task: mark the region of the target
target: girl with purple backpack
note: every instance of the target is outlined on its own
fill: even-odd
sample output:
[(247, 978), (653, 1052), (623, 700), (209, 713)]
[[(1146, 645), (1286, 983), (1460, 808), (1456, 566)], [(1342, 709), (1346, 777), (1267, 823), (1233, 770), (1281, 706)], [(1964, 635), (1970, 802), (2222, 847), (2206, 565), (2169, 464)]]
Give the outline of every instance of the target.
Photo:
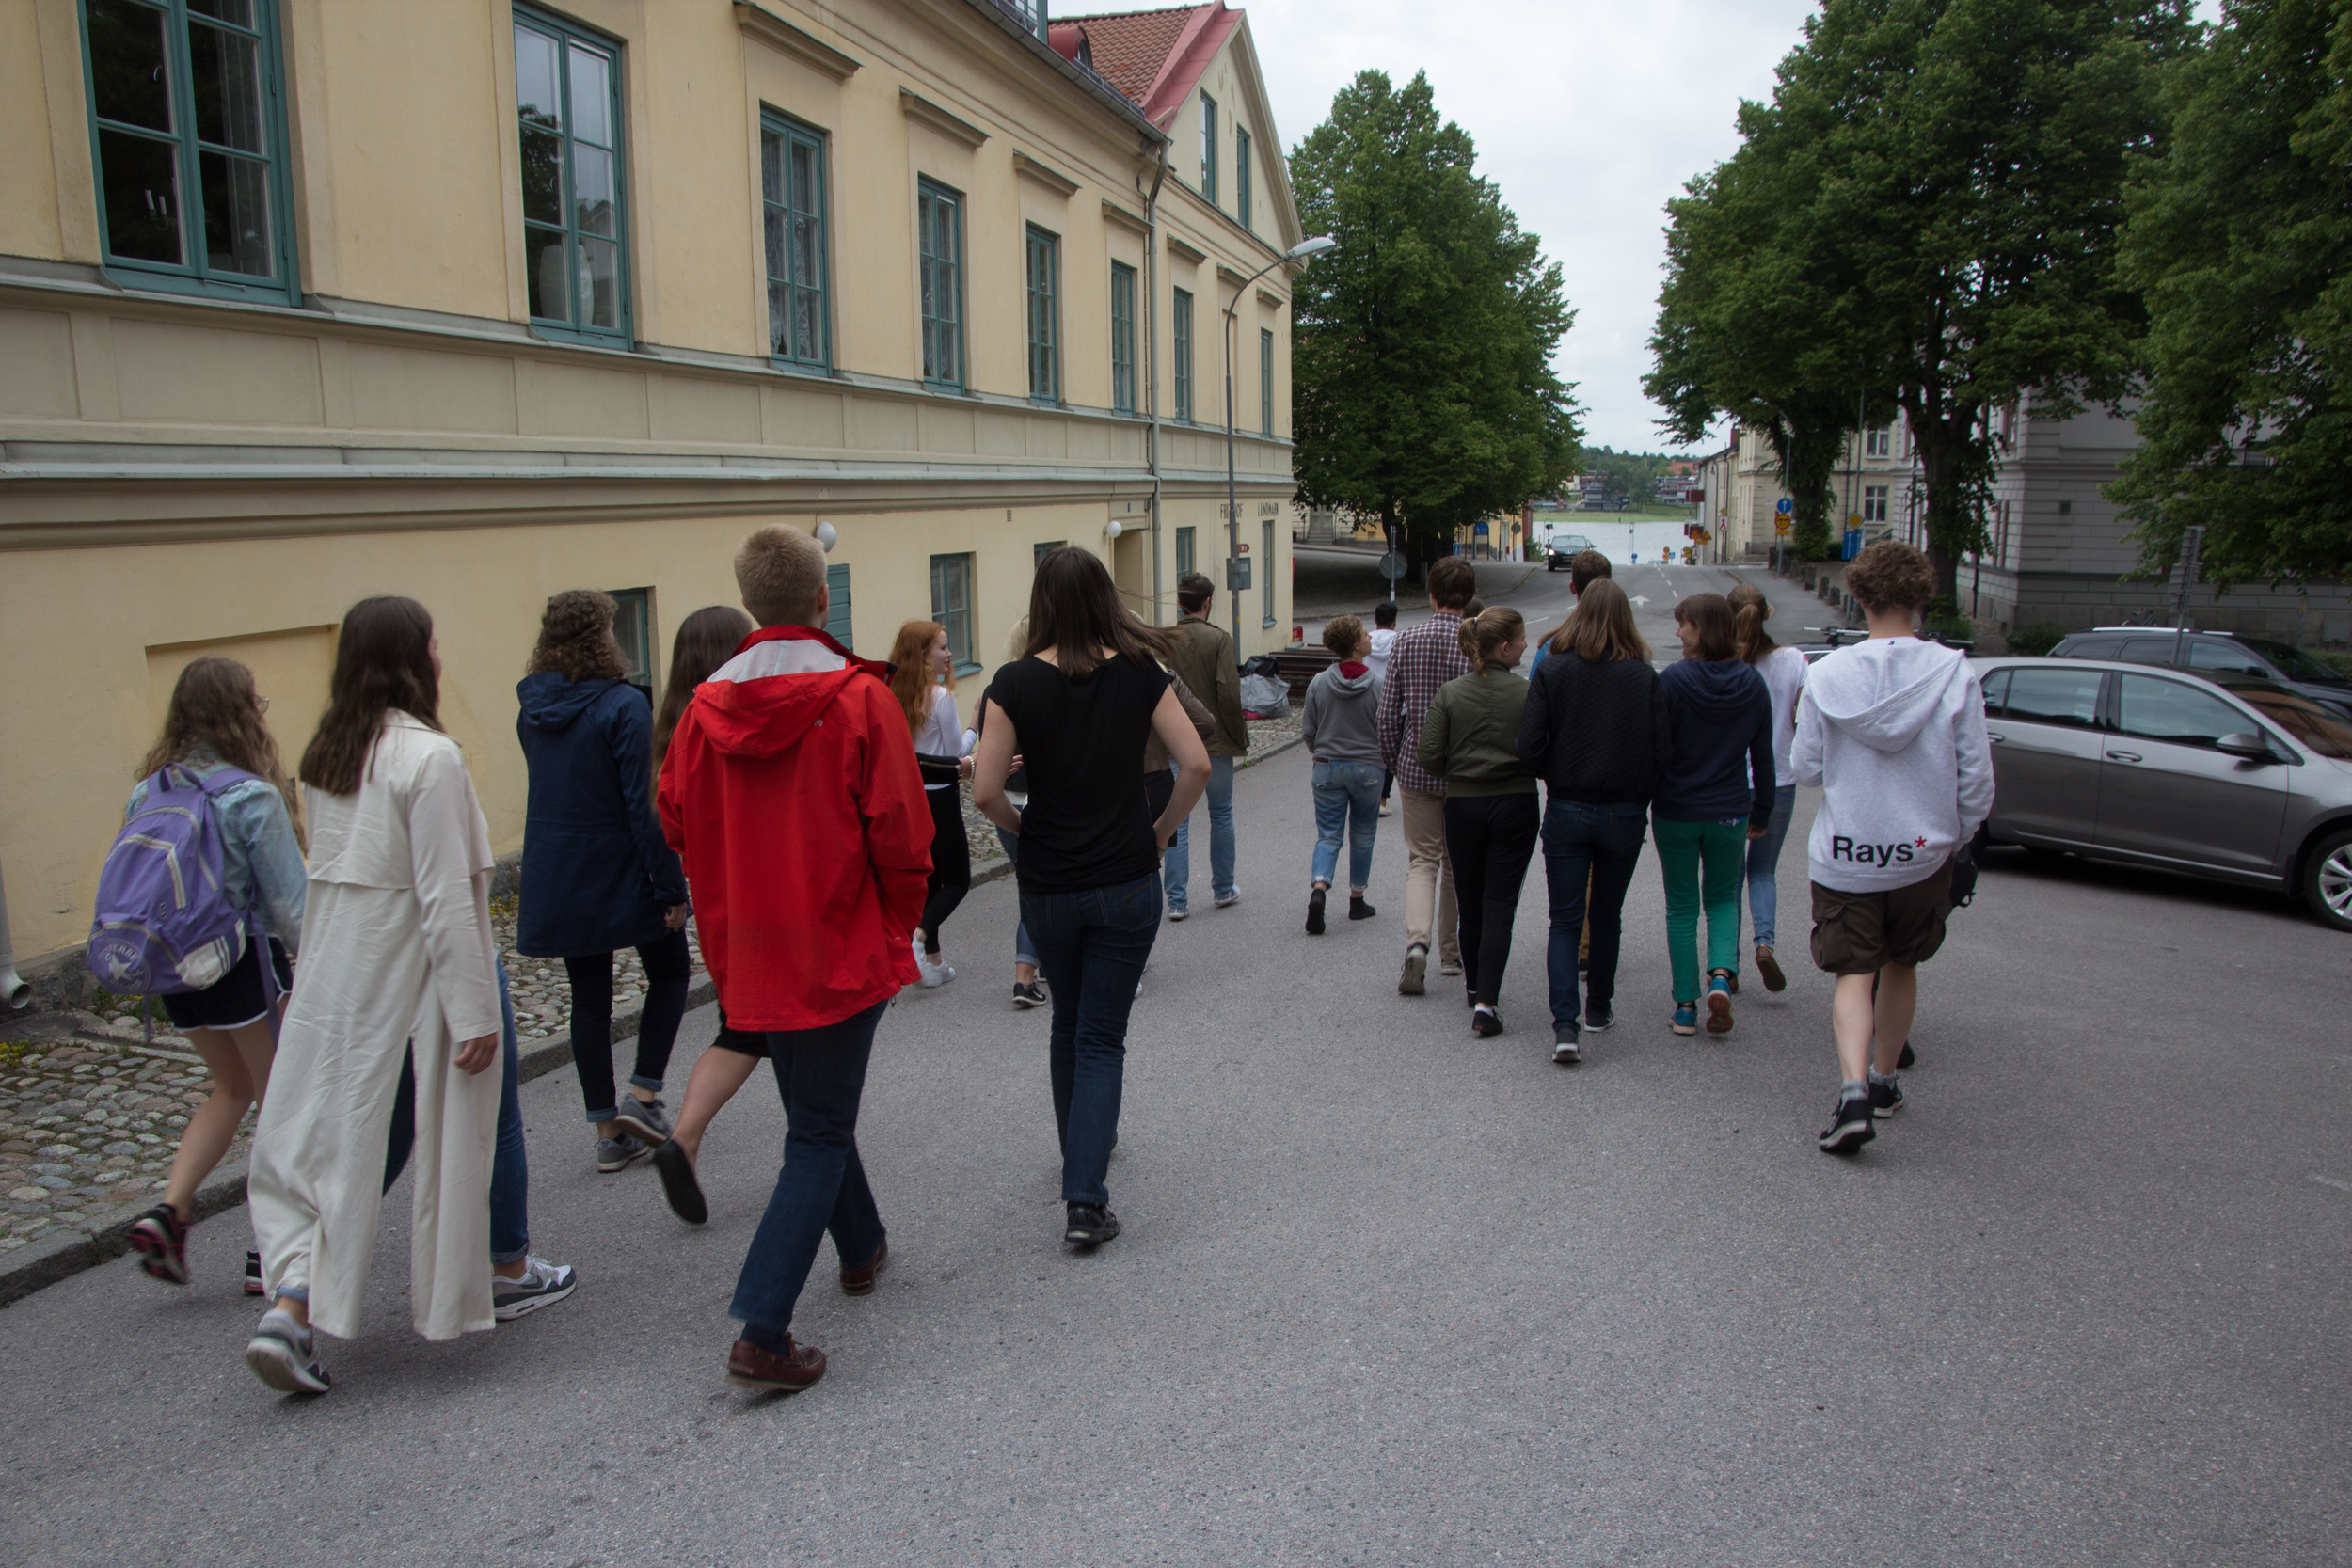
[[(289, 955), (298, 950), (306, 891), (306, 871), (292, 790), (263, 716), (268, 708), (247, 666), (210, 656), (191, 661), (177, 680), (161, 735), (143, 763), (124, 817), (138, 817), (162, 774), (166, 791), (189, 781), (205, 787), (230, 772), (248, 775), (205, 790), (219, 836), (223, 902), (233, 911), (252, 910), (265, 937), (246, 942), (244, 954), (218, 981), (202, 990), (160, 997), (167, 1014), (205, 1063), (213, 1080), (208, 1100), (190, 1116), (170, 1170), (164, 1200), (135, 1220), (128, 1239), (149, 1275), (179, 1286), (190, 1282), (184, 1249), (198, 1188), (227, 1152), (247, 1107), (262, 1101), (267, 1087), (275, 1047), (273, 1003), (279, 1011), (292, 980)], [(246, 1293), (262, 1292), (258, 1253), (246, 1252)], [(263, 975), (264, 950), (273, 974)]]

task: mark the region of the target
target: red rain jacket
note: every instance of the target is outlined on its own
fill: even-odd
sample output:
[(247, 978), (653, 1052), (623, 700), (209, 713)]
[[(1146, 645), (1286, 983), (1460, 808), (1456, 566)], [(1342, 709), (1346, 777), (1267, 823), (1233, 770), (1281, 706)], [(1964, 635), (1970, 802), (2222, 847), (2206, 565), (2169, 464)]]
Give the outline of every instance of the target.
[(684, 861), (702, 951), (731, 1025), (749, 1030), (803, 1030), (835, 1022), (884, 1000), (919, 976), (909, 942), (924, 903), (933, 829), (906, 721), (886, 685), (886, 666), (850, 655), (819, 628), (787, 625), (756, 630), (696, 692), (673, 736), (659, 780), (656, 800), (665, 838)]

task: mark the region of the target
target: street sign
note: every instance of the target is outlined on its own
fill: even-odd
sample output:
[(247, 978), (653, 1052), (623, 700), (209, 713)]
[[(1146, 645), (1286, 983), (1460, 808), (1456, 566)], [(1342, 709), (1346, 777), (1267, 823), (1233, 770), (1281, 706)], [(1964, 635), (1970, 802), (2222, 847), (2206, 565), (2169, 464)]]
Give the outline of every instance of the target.
[(1859, 514), (1850, 514), (1847, 520), (1847, 525), (1850, 530), (1858, 529), (1861, 525), (1863, 520)]
[(1793, 514), (1793, 501), (1790, 498), (1783, 497), (1776, 503), (1775, 510), (1778, 515), (1785, 516)]
[(1792, 531), (1792, 522), (1787, 515), (1782, 515), (1775, 520), (1775, 535), (1786, 536), (1790, 535)]
[(1383, 555), (1378, 564), (1379, 571), (1385, 579), (1393, 582), (1402, 578), (1406, 569), (1405, 559), (1399, 552), (1391, 550)]
[(1249, 558), (1243, 556), (1236, 556), (1228, 559), (1228, 592), (1236, 593), (1247, 591), (1251, 585), (1251, 565)]

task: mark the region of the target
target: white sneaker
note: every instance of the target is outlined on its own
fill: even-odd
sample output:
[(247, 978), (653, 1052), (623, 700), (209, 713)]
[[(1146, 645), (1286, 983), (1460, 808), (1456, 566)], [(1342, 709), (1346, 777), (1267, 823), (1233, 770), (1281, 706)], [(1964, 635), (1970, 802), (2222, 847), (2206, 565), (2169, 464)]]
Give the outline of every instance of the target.
[(956, 978), (956, 971), (944, 961), (931, 959), (928, 956), (918, 955), (917, 961), (921, 971), (920, 985), (925, 989), (933, 989), (950, 982)]
[(535, 1256), (528, 1256), (522, 1276), (512, 1279), (493, 1274), (494, 1320), (501, 1323), (512, 1321), (564, 1299), (578, 1288), (577, 1273), (568, 1265), (553, 1264)]

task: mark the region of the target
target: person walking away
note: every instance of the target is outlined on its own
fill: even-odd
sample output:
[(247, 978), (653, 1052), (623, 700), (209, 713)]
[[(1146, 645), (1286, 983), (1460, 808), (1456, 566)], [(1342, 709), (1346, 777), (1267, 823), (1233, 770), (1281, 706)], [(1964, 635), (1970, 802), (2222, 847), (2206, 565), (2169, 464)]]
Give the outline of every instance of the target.
[(1510, 950), (1516, 908), (1539, 830), (1536, 781), (1517, 752), (1530, 687), (1515, 669), (1528, 643), (1524, 622), (1518, 610), (1495, 607), (1457, 622), (1459, 642), (1472, 672), (1447, 683), (1438, 691), (1417, 742), (1416, 760), (1423, 770), (1447, 784), (1443, 805), (1446, 851), (1459, 897), (1460, 940), (1474, 1034), (1485, 1038), (1503, 1033), (1498, 998)]
[(413, 599), (379, 596), (355, 604), (342, 619), (326, 709), (299, 766), (310, 859), (297, 976), (255, 1134), (246, 1189), (271, 1305), (246, 1349), (246, 1365), (270, 1388), (322, 1393), (330, 1384), (314, 1353), (315, 1332), (354, 1338), (379, 1218), (387, 1150), (403, 1059), (413, 1062), (415, 1146), (421, 1165), (411, 1212), (411, 1316), (418, 1332), (436, 1340), (493, 1327), (489, 1201), (501, 1082), (494, 1074), (501, 1023), (488, 900), (493, 866), (487, 829), (458, 746), (438, 729), (439, 658), (430, 613)]
[(1377, 911), (1365, 900), (1376, 836), (1379, 807), (1378, 791), (1384, 780), (1378, 739), (1379, 679), (1368, 662), (1373, 641), (1358, 617), (1343, 614), (1325, 625), (1322, 640), (1339, 660), (1317, 673), (1310, 683), (1301, 709), (1301, 736), (1312, 760), (1311, 785), (1318, 836), (1311, 859), (1307, 933), (1324, 934), (1326, 904), (1344, 835), (1349, 848), (1349, 920), (1370, 920)]
[[(1535, 644), (1536, 651), (1528, 674), (1532, 683), (1547, 657), (1555, 650), (1565, 650), (1568, 628), (1587, 589), (1595, 581), (1612, 578), (1613, 571), (1609, 559), (1596, 549), (1585, 549), (1571, 559), (1570, 569), (1571, 608), (1568, 615)], [(1594, 892), (1588, 881), (1584, 902), (1589, 914), (1578, 939), (1577, 964), (1581, 974), (1590, 960), (1592, 939), (1589, 916)]]
[[(1392, 599), (1376, 603), (1374, 611), (1375, 626), (1370, 635), (1369, 651), (1364, 660), (1370, 668), (1376, 682), (1385, 682), (1389, 657), (1398, 634), (1396, 627), (1397, 607)], [(1378, 810), (1380, 818), (1391, 816), (1391, 800), (1394, 774), (1384, 768)]]
[[(1625, 594), (1611, 580), (1590, 583), (1531, 683), (1517, 747), (1521, 760), (1545, 777), (1549, 796), (1541, 832), (1549, 906), (1547, 966), (1557, 1063), (1581, 1061), (1584, 1037), (1612, 1027), (1624, 903), (1643, 846), (1650, 797), (1671, 758), (1672, 740), (1663, 689)], [(1579, 944), (1590, 941), (1582, 1006), (1579, 1004)]]
[[(1012, 1003), (1015, 1011), (1025, 1011), (1045, 1005), (1046, 999), (1034, 951), (1025, 925), (1017, 920), (1014, 937), (1014, 967)], [(1022, 758), (1015, 756), (1006, 784), (1008, 797), (1016, 812), (1025, 806), (1027, 787)], [(1007, 659), (1009, 663), (1025, 657), (1028, 623), (1025, 614), (1014, 625), (1009, 642)], [(1006, 856), (1017, 868), (1018, 836), (992, 824)], [(985, 703), (976, 720), (976, 728), (984, 728)]]
[[(1232, 800), (1235, 762), (1248, 753), (1248, 734), (1239, 696), (1238, 664), (1232, 637), (1207, 620), (1213, 607), (1214, 586), (1207, 576), (1194, 571), (1178, 578), (1177, 593), (1181, 612), (1177, 639), (1166, 655), (1165, 663), (1216, 716), (1216, 728), (1207, 746), (1212, 770), (1207, 787), (1212, 889), (1215, 908), (1228, 908), (1241, 897), (1235, 879), (1237, 848)], [(1181, 923), (1188, 914), (1189, 819), (1181, 822), (1165, 859), (1168, 920)]]
[(1989, 815), (1995, 786), (1979, 681), (1960, 651), (1918, 640), (1912, 624), (1935, 593), (1934, 572), (1923, 554), (1907, 545), (1883, 540), (1864, 549), (1845, 573), (1844, 585), (1865, 607), (1870, 637), (1827, 656), (1811, 669), (1799, 700), (1792, 762), (1796, 782), (1825, 788), (1807, 843), (1813, 908), (1812, 955), (1818, 967), (1837, 976), (1832, 1012), (1841, 1078), (1837, 1104), (1818, 1143), (1826, 1153), (1852, 1154), (1875, 1136), (1874, 1120), (1894, 1115), (1904, 1102), (1897, 1070), (1916, 1008), (1917, 968), (1941, 947), (1950, 905), (1951, 859)]
[(783, 1164), (739, 1275), (729, 1314), (744, 1325), (727, 1358), (728, 1382), (763, 1390), (801, 1391), (822, 1378), (826, 1356), (791, 1336), (792, 1314), (825, 1233), (834, 1237), (845, 1294), (869, 1294), (887, 1255), (886, 1232), (856, 1147), (857, 1114), (878, 1023), (898, 990), (919, 977), (910, 942), (926, 896), (932, 827), (904, 714), (886, 683), (886, 667), (850, 654), (822, 630), (829, 606), (824, 553), (812, 536), (778, 524), (747, 536), (733, 563), (743, 604), (761, 627), (694, 694), (672, 736), (656, 792), (661, 824), (695, 894), (703, 955), (730, 1023), (764, 1034), (787, 1119)]
[[(1120, 1234), (1104, 1179), (1120, 1112), (1126, 1032), (1136, 994), (1156, 934), (1162, 897), (1158, 856), (1210, 782), (1211, 759), (1155, 657), (1190, 642), (1191, 632), (1150, 628), (1124, 609), (1103, 562), (1087, 550), (1063, 546), (1047, 553), (1032, 579), (1027, 656), (999, 669), (988, 690), (974, 788), (977, 809), (1021, 842), (1016, 865), (1023, 916), (1049, 982), (1053, 1006), (1048, 1067), (1063, 1163), (1064, 1242), (1088, 1250)], [(1148, 736), (1155, 735), (1174, 760), (1175, 792), (1156, 818), (1150, 816), (1140, 763)], [(1006, 781), (1016, 753), (1025, 761), (1030, 788), (1026, 808), (1016, 812), (1007, 799)]]
[(957, 712), (952, 685), (953, 660), (946, 627), (929, 620), (904, 623), (891, 653), (889, 685), (908, 722), (921, 770), (932, 824), (931, 870), (914, 950), (924, 988), (931, 989), (954, 980), (956, 972), (942, 957), (939, 929), (967, 894), (970, 886), (970, 849), (961, 809), (961, 782), (971, 775), (970, 748)]
[(1754, 959), (1769, 991), (1784, 990), (1788, 981), (1775, 955), (1777, 903), (1776, 867), (1793, 815), (1795, 788), (1790, 752), (1794, 732), (1796, 704), (1808, 666), (1801, 650), (1777, 644), (1762, 625), (1772, 615), (1772, 605), (1753, 583), (1741, 582), (1725, 596), (1734, 613), (1735, 647), (1739, 657), (1755, 668), (1763, 679), (1772, 702), (1772, 730), (1776, 788), (1765, 836), (1748, 842), (1742, 873), (1754, 926)]
[[(516, 945), (524, 956), (562, 959), (569, 984), (571, 1051), (600, 1172), (617, 1172), (659, 1145), (671, 1132), (660, 1092), (684, 1010), (691, 966), (684, 927), (689, 911), (686, 883), (676, 857), (663, 841), (651, 806), (650, 707), (644, 694), (630, 684), (612, 627), (615, 601), (598, 592), (573, 589), (548, 599), (525, 678), (517, 685), (517, 732), (529, 777)], [(621, 947), (635, 947), (644, 974), (645, 990), (628, 1095), (614, 1093), (612, 1031), (614, 954)]]
[[(190, 661), (176, 681), (161, 734), (142, 764), (123, 816), (126, 826), (146, 813), (151, 796), (172, 787), (166, 770), (198, 785), (218, 835), (222, 865), (218, 897), (224, 911), (247, 914), (242, 954), (217, 980), (200, 990), (161, 996), (165, 1013), (205, 1064), (212, 1082), (208, 1099), (186, 1120), (161, 1201), (133, 1223), (127, 1241), (150, 1276), (183, 1287), (190, 1281), (185, 1250), (198, 1188), (228, 1151), (247, 1107), (265, 1099), (276, 1041), (274, 1024), (293, 978), (288, 958), (299, 952), (307, 878), (292, 791), (265, 718), (268, 705), (246, 665), (212, 656)], [(259, 1253), (246, 1251), (244, 1285), (248, 1295), (262, 1291)]]
[(1695, 1035), (1701, 992), (1695, 931), (1703, 906), (1708, 932), (1707, 1028), (1716, 1035), (1731, 1031), (1740, 923), (1737, 895), (1747, 843), (1765, 836), (1776, 788), (1771, 736), (1771, 699), (1761, 676), (1737, 656), (1732, 611), (1722, 594), (1701, 594), (1681, 600), (1673, 610), (1685, 657), (1660, 674), (1673, 743), (1653, 795), (1652, 818), (1665, 894), (1668, 943), (1675, 1006), (1669, 1025), (1677, 1035)]
[(1455, 886), (1447, 865), (1443, 804), (1447, 783), (1421, 768), (1416, 759), (1420, 733), (1439, 687), (1470, 672), (1459, 637), (1459, 621), (1475, 590), (1475, 572), (1467, 561), (1448, 555), (1428, 564), (1427, 580), (1431, 617), (1400, 634), (1390, 654), (1390, 669), (1379, 689), (1378, 725), (1383, 765), (1402, 786), (1402, 817), (1408, 860), (1405, 906), (1406, 954), (1397, 988), (1401, 995), (1422, 995), (1434, 925), (1443, 975), (1462, 974)]

